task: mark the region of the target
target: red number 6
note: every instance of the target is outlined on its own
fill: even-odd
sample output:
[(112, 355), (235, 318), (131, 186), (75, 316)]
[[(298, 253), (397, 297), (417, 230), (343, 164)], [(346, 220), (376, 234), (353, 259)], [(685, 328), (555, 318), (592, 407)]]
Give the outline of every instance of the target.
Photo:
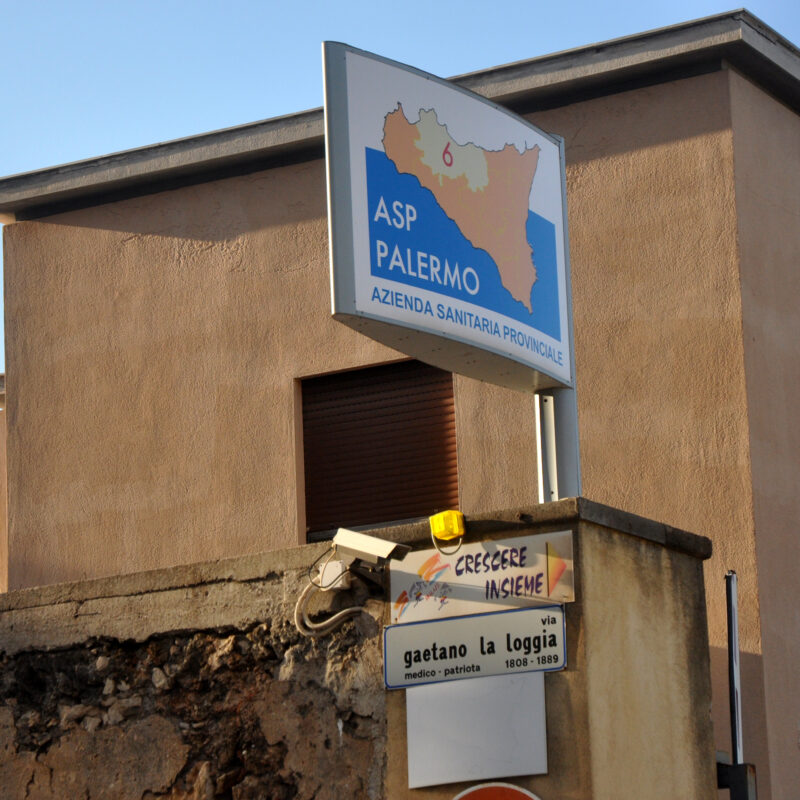
[(450, 144), (449, 140), (443, 151), (442, 156), (443, 161), (446, 167), (451, 167), (453, 164), (453, 156), (450, 150)]

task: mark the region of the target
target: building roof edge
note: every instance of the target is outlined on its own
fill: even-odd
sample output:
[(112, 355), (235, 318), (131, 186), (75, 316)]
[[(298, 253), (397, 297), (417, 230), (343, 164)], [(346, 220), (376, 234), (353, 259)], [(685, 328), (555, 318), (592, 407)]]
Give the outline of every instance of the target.
[[(658, 82), (674, 78), (676, 70), (698, 68), (719, 69), (726, 63), (745, 73), (792, 108), (800, 111), (800, 50), (747, 11), (742, 9), (711, 17), (453, 77), (459, 85), (521, 112), (567, 103), (583, 97), (601, 95), (643, 82)], [(311, 110), (12, 176), (0, 179), (0, 222), (34, 217), (122, 196), (159, 191), (188, 182), (196, 182), (240, 171), (252, 171), (281, 163), (323, 156), (324, 149), (323, 109)]]

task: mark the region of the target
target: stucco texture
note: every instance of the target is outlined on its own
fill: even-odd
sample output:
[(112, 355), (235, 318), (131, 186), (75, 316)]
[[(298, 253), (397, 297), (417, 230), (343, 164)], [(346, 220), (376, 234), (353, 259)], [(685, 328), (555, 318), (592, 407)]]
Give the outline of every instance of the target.
[[(10, 588), (114, 574), (271, 549), (304, 541), (301, 420), (296, 381), (301, 377), (403, 358), (330, 318), (324, 165), (318, 161), (88, 209), (5, 227), (8, 373), (14, 376), (10, 402)], [(461, 486), (466, 506), (503, 507), (528, 500), (536, 487), (531, 398), (464, 379), (459, 392)], [(520, 435), (518, 455), (510, 460), (519, 477), (504, 479), (505, 441), (495, 434), (509, 423)], [(501, 475), (488, 488), (482, 478), (487, 472)]]
[(738, 74), (731, 73), (731, 87), (742, 294), (744, 355), (746, 370), (753, 491), (753, 517), (758, 568), (758, 583), (766, 717), (765, 741), (768, 745), (773, 796), (790, 799), (800, 788), (800, 611), (797, 601), (797, 588), (800, 583), (800, 540), (795, 532), (800, 513), (800, 496), (797, 490), (800, 429), (796, 422), (800, 380), (800, 239), (797, 235), (800, 212), (800, 125), (797, 115)]
[(753, 492), (739, 260), (740, 210), (737, 206), (730, 90), (731, 72), (721, 72), (606, 97), (532, 116), (535, 122), (566, 137), (566, 150), (583, 492), (602, 501), (711, 537), (715, 553), (705, 568), (714, 693), (713, 717), (718, 749), (730, 751), (726, 661), (725, 573), (732, 568), (739, 575), (745, 754), (758, 765), (759, 794), (770, 796), (758, 584), (753, 519)]
[[(302, 541), (304, 531), (298, 378), (402, 357), (330, 319), (324, 169), (318, 160), (4, 226), (9, 458), (9, 585), (13, 588), (262, 551)], [(531, 114), (532, 122), (565, 137), (583, 492), (599, 501), (711, 537), (715, 553), (706, 568), (717, 746), (728, 749), (723, 573), (734, 568), (739, 575), (746, 756), (758, 765), (760, 795), (770, 792), (764, 691), (779, 704), (785, 674), (762, 675), (762, 626), (768, 618), (771, 633), (763, 642), (787, 664), (796, 663), (782, 625), (797, 631), (797, 613), (780, 595), (781, 580), (797, 581), (781, 544), (798, 509), (790, 486), (799, 450), (777, 421), (790, 418), (788, 400), (797, 381), (797, 324), (783, 279), (760, 280), (763, 253), (774, 247), (781, 277), (797, 264), (796, 242), (778, 246), (770, 232), (797, 219), (797, 166), (759, 168), (769, 150), (752, 146), (767, 127), (758, 114), (769, 112), (771, 146), (797, 153), (797, 118), (727, 69)], [(458, 377), (455, 382), (461, 508), (470, 513), (516, 505), (536, 498), (535, 447), (532, 397)], [(779, 358), (764, 360), (754, 336), (764, 335)], [(771, 583), (767, 589), (756, 570), (757, 554)], [(759, 590), (765, 590), (770, 614), (759, 608)], [(762, 404), (771, 381), (783, 388)], [(780, 712), (782, 732), (794, 711)]]

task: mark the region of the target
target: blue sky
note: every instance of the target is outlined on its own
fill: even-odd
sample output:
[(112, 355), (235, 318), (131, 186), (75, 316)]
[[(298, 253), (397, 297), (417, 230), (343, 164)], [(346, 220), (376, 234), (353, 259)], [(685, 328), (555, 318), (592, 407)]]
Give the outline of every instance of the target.
[[(446, 77), (623, 36), (731, 10), (734, 6), (721, 2), (630, 2), (507, 0), (496, 4), (467, 0), (404, 0), (400, 2), (367, 2), (360, 0), (288, 2), (232, 0), (226, 3), (203, 0), (70, 0), (0, 0), (0, 110), (0, 177), (309, 109), (322, 105), (321, 42), (326, 39), (341, 41)], [(795, 0), (758, 0), (747, 9), (794, 43), (800, 45), (800, 4)]]

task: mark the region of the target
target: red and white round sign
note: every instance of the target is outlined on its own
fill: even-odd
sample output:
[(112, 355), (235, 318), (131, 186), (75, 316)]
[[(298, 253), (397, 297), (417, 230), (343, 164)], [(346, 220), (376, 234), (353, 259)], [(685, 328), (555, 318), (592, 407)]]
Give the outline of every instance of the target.
[(491, 783), (477, 786), (467, 789), (452, 800), (540, 800), (537, 796), (526, 790), (510, 784), (502, 783)]

